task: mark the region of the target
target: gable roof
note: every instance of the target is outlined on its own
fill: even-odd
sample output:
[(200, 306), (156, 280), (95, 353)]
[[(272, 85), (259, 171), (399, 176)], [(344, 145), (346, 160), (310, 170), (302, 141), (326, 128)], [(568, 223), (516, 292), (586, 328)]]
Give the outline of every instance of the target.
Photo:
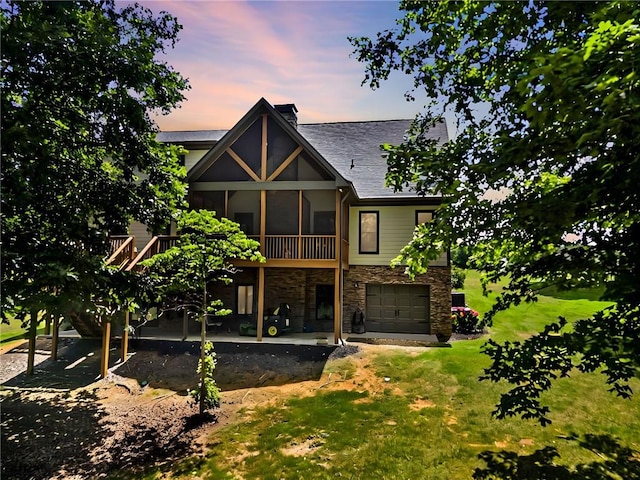
[(239, 138), (256, 120), (260, 115), (265, 113), (269, 114), (284, 131), (295, 141), (302, 146), (312, 159), (321, 165), (335, 178), (337, 186), (345, 186), (349, 185), (348, 181), (344, 178), (336, 168), (323, 157), (317, 151), (284, 117), (284, 116), (273, 107), (262, 97), (243, 117), (232, 129), (225, 133), (211, 149), (191, 168), (187, 175), (187, 180), (190, 181), (198, 178), (219, 158), (221, 154)]
[[(394, 192), (392, 188), (385, 186), (385, 178), (387, 171), (387, 164), (381, 146), (384, 142), (396, 145), (401, 144), (412, 122), (410, 119), (374, 121), (300, 124), (295, 128), (273, 107), (262, 97), (230, 131), (214, 130), (162, 132), (158, 134), (158, 141), (188, 145), (204, 145), (208, 142), (212, 147), (188, 173), (188, 180), (194, 180), (210, 167), (215, 160), (263, 113), (269, 113), (279, 125), (317, 161), (336, 177), (338, 186), (351, 184), (360, 200), (394, 200), (424, 198), (419, 196), (411, 188), (401, 192)], [(427, 132), (427, 137), (437, 139), (442, 143), (448, 140), (446, 122), (441, 122)]]

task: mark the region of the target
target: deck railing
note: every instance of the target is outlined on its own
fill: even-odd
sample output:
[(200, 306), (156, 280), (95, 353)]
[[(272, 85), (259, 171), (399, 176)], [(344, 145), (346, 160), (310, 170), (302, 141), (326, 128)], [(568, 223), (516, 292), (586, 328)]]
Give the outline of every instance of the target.
[[(315, 260), (337, 260), (336, 235), (265, 235), (264, 255), (268, 259)], [(154, 236), (127, 266), (126, 271), (140, 269), (139, 263), (157, 254), (164, 252), (175, 245), (178, 237), (174, 236), (162, 235), (164, 236)], [(343, 250), (343, 261), (345, 252), (348, 252), (348, 243), (344, 241), (340, 243)], [(250, 236), (249, 238), (259, 241), (260, 236)]]
[(159, 235), (152, 238), (138, 254), (132, 262), (127, 266), (126, 271), (130, 271), (134, 269), (139, 270), (140, 268), (139, 263), (150, 258), (158, 253), (162, 253), (174, 246), (175, 246), (179, 236)]
[[(265, 235), (264, 256), (269, 259), (321, 260), (335, 260), (336, 256), (335, 235)], [(260, 241), (260, 236), (252, 236), (251, 238)]]
[(135, 247), (135, 237), (128, 235), (110, 236), (111, 255), (106, 261), (106, 265), (117, 265), (120, 269), (125, 268), (134, 257)]

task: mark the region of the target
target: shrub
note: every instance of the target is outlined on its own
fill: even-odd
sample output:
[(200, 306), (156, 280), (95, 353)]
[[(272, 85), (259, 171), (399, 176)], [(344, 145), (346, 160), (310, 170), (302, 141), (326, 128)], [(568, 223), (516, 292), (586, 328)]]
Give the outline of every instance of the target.
[(477, 333), (482, 333), (486, 324), (475, 310), (473, 310), (467, 307), (452, 307), (452, 329), (454, 333), (468, 334)]
[(452, 264), (456, 267), (463, 268), (461, 269), (469, 268), (470, 247), (464, 246), (451, 247), (450, 256)]
[(451, 274), (452, 288), (457, 289), (464, 289), (464, 283), (466, 276), (466, 274), (464, 270), (455, 266), (453, 266)]

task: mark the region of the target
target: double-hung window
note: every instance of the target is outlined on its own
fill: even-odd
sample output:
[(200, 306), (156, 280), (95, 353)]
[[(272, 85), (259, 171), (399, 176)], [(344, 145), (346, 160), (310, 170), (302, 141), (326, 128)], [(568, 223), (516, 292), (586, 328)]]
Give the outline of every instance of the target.
[(238, 285), (237, 290), (237, 315), (249, 315), (253, 314), (253, 303), (254, 289), (253, 285)]
[(379, 212), (375, 211), (360, 211), (359, 224), (359, 253), (364, 254), (379, 254)]
[(431, 222), (433, 219), (433, 211), (429, 210), (417, 210), (416, 213), (415, 217), (415, 221), (416, 225), (427, 223)]

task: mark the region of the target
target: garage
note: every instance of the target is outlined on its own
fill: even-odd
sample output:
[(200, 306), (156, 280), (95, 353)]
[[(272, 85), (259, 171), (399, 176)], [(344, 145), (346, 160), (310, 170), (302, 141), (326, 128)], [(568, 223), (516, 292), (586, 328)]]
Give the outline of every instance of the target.
[(429, 334), (429, 286), (424, 285), (366, 284), (366, 331), (390, 333)]

